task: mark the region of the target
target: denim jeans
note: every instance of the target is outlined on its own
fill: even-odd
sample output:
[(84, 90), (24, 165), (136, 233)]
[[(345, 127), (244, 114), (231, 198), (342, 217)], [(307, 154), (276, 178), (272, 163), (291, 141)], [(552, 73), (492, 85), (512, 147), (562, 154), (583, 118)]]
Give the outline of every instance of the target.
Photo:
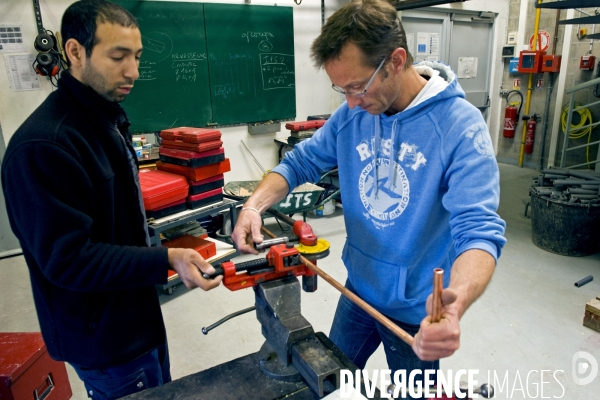
[(84, 384), (89, 398), (96, 400), (114, 399), (141, 391), (147, 388), (159, 386), (171, 381), (169, 356), (167, 344), (156, 348), (132, 361), (126, 364), (102, 369), (88, 369), (71, 364)]
[[(412, 369), (420, 369), (424, 374), (425, 370), (439, 370), (439, 360), (433, 361), (422, 361), (417, 357), (412, 348), (351, 301), (342, 295), (339, 300), (329, 337), (336, 345), (343, 352), (350, 358), (359, 369), (364, 369), (368, 359), (376, 350), (381, 342), (383, 345), (392, 378), (396, 370), (406, 370), (407, 380)], [(407, 324), (390, 318), (391, 321), (413, 336), (419, 331), (419, 325)], [(347, 281), (345, 287), (356, 294), (351, 284)], [(418, 375), (414, 378), (424, 383), (424, 375)], [(435, 380), (435, 375), (431, 375), (431, 379)]]

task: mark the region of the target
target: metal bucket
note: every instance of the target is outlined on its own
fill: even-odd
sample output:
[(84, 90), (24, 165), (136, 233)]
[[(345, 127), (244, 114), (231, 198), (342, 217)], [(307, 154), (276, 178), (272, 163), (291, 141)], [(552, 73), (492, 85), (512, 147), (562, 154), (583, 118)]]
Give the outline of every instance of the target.
[(587, 256), (600, 251), (600, 205), (592, 205), (566, 202), (549, 198), (538, 194), (530, 188), (531, 201), (532, 242), (541, 249), (557, 254), (569, 256)]

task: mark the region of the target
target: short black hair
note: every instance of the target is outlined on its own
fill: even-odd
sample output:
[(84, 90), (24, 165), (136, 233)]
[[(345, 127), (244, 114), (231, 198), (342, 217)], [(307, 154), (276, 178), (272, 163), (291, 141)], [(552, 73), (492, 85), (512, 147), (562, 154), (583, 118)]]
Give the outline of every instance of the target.
[(406, 34), (395, 9), (387, 0), (363, 0), (348, 3), (333, 14), (322, 29), (320, 34), (311, 46), (311, 56), (317, 68), (321, 68), (329, 60), (339, 57), (342, 50), (347, 43), (353, 43), (365, 54), (365, 63), (375, 68), (396, 49), (401, 47), (406, 50), (407, 58), (404, 68), (408, 68), (414, 61), (408, 48)]
[(72, 38), (78, 41), (86, 50), (86, 55), (89, 59), (91, 55), (93, 47), (97, 44), (98, 40), (96, 36), (97, 25), (103, 23), (117, 24), (126, 27), (132, 27), (139, 28), (136, 18), (127, 10), (121, 6), (109, 1), (101, 0), (82, 0), (74, 3), (69, 6), (62, 17), (61, 32), (63, 43), (65, 43)]

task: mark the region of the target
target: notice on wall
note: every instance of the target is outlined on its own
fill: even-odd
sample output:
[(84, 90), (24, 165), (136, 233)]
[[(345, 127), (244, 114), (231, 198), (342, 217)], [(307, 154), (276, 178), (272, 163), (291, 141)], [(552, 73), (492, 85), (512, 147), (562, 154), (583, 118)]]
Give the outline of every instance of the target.
[(414, 33), (406, 33), (407, 41), (407, 48), (410, 53), (414, 56), (416, 55), (414, 47)]
[(418, 32), (417, 35), (417, 51), (416, 56), (419, 57), (426, 57), (429, 53), (429, 34), (425, 32)]
[(477, 69), (478, 57), (459, 57), (458, 62), (458, 79), (469, 79), (477, 77)]
[(440, 34), (438, 33), (429, 33), (429, 52), (428, 57), (431, 59), (435, 59), (435, 60), (439, 59), (440, 36)]
[(32, 66), (35, 59), (34, 54), (24, 54), (8, 55), (8, 54), (4, 56), (5, 58), (5, 63), (10, 85), (13, 91), (19, 91), (40, 90), (41, 86), (39, 76), (34, 70)]
[(23, 39), (21, 25), (22, 24), (14, 23), (0, 24), (0, 53), (9, 53), (22, 52), (26, 51), (25, 45)]
[(417, 62), (424, 61), (435, 61), (439, 60), (440, 34), (436, 33), (418, 32), (417, 35), (417, 50), (414, 57)]

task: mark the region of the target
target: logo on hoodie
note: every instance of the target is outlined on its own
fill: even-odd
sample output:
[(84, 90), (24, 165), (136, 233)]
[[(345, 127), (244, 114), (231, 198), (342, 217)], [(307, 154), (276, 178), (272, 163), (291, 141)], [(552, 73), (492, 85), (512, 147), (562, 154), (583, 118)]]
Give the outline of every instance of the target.
[(426, 165), (426, 160), (423, 154), (417, 150), (417, 146), (402, 143), (399, 150), (392, 155), (389, 140), (382, 140), (380, 154), (384, 157), (373, 158), (372, 144), (362, 143), (356, 148), (362, 162), (370, 159), (359, 175), (358, 187), (361, 201), (366, 210), (365, 217), (373, 219), (373, 223), (379, 228), (384, 228), (393, 224), (393, 220), (399, 217), (407, 207), (410, 199), (410, 184), (402, 164), (416, 171), (420, 167)]

